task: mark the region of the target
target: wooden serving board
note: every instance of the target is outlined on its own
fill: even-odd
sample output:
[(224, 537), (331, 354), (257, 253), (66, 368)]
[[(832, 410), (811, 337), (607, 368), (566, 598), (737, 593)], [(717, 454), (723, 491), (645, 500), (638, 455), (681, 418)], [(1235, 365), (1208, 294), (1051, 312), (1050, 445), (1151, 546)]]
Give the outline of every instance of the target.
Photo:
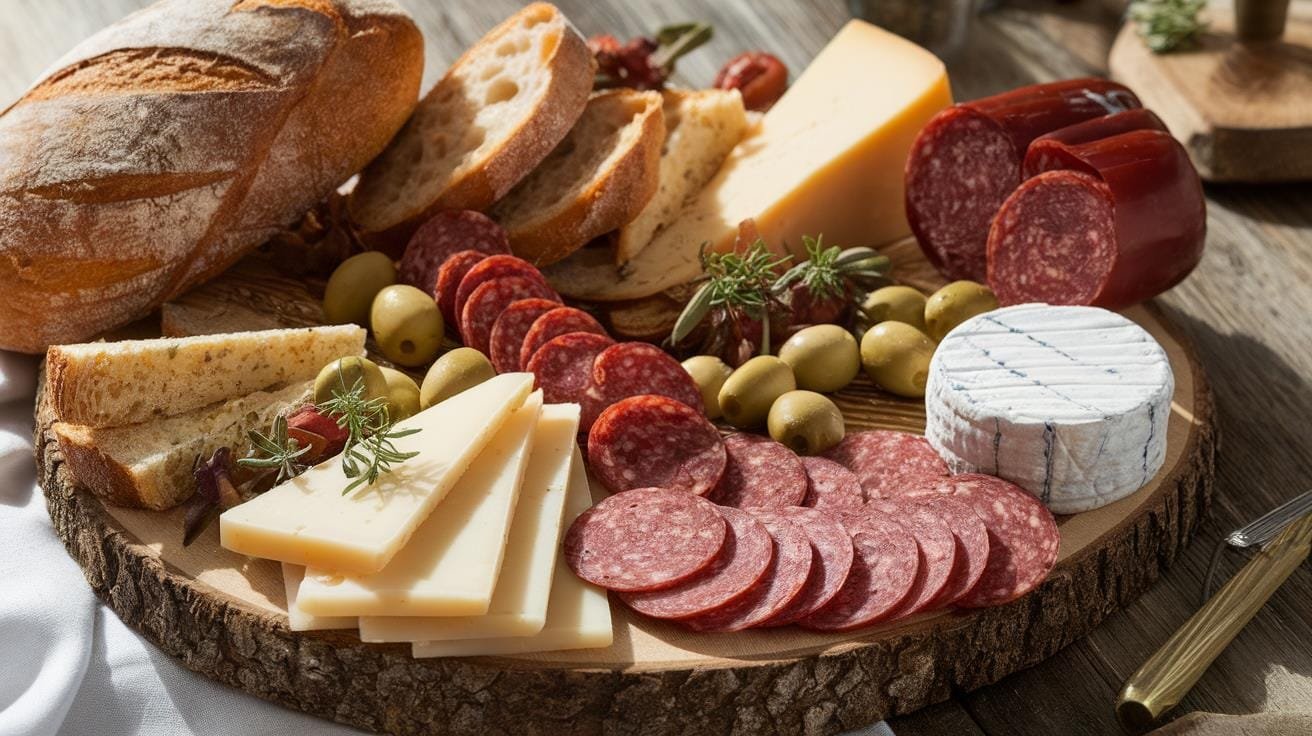
[[(1161, 311), (1149, 304), (1126, 312), (1163, 344), (1174, 368), (1176, 383), (1164, 468), (1146, 488), (1105, 508), (1059, 519), (1062, 541), (1057, 566), (1042, 587), (1012, 604), (989, 609), (929, 614), (851, 634), (825, 635), (789, 628), (728, 634), (693, 634), (673, 625), (641, 619), (615, 604), (615, 641), (611, 648), (504, 658), (412, 659), (408, 645), (363, 645), (353, 632), (293, 632), (288, 629), (278, 563), (236, 556), (219, 547), (216, 524), (189, 547), (181, 547), (182, 511), (154, 512), (111, 507), (74, 484), (47, 429), (52, 417), (38, 404), (36, 453), (54, 527), (98, 594), (124, 621), (196, 672), (280, 704), (359, 727), (400, 734), (552, 734), (835, 733), (941, 701), (957, 689), (975, 689), (1046, 658), (1085, 634), (1146, 589), (1196, 531), (1210, 499), (1217, 439), (1212, 395), (1192, 348)], [(169, 330), (253, 328), (316, 320), (313, 287), (278, 277), (252, 261), (164, 311)], [(924, 424), (923, 403), (891, 398), (861, 381), (837, 397), (851, 430), (879, 427), (920, 432)], [(889, 247), (899, 279), (928, 291), (942, 283), (911, 243)]]

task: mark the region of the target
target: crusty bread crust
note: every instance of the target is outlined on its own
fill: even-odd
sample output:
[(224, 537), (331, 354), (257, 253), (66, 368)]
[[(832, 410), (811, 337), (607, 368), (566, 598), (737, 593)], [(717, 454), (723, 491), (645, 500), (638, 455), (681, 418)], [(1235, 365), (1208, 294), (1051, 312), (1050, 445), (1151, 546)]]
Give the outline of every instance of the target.
[(65, 463), (79, 483), (92, 490), (99, 496), (114, 505), (162, 510), (175, 505), (170, 498), (161, 498), (154, 483), (143, 479), (139, 485), (130, 470), (98, 448), (85, 428), (56, 422), (52, 427)]

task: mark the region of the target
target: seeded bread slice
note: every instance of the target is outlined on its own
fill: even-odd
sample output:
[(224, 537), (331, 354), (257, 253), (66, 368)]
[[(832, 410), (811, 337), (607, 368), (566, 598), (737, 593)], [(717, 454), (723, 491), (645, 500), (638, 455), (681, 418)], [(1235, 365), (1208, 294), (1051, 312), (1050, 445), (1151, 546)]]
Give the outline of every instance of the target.
[(79, 483), (113, 504), (159, 510), (172, 508), (190, 497), (195, 489), (192, 467), (197, 457), (207, 457), (220, 447), (231, 447), (235, 458), (243, 455), (249, 449), (248, 430), (268, 431), (277, 416), (309, 401), (311, 397), (310, 381), (300, 381), (276, 390), (259, 392), (173, 417), (131, 425), (97, 429), (58, 421), (52, 428), (66, 464)]
[(93, 427), (120, 426), (176, 415), (288, 382), (313, 379), (324, 365), (340, 357), (364, 355), (365, 329), (354, 325), (345, 325), (184, 337), (54, 346), (47, 351), (46, 389), (56, 416), (62, 422)]
[(585, 42), (559, 10), (547, 3), (533, 3), (505, 20), (461, 56), (427, 95), (386, 150), (365, 169), (349, 200), (349, 211), (365, 239), (376, 247), (397, 252), (421, 222), (439, 210), (450, 208), (484, 210), (507, 193), (563, 139), (584, 108), (593, 84), (593, 60)]
[(490, 214), (507, 230), (513, 253), (540, 266), (561, 260), (594, 238), (632, 221), (650, 201), (659, 186), (660, 151), (665, 132), (660, 93), (616, 90), (595, 95), (570, 133), (534, 171), (491, 210)]
[(725, 159), (742, 138), (748, 126), (741, 95), (737, 90), (668, 90), (663, 93), (663, 115), (666, 133), (661, 152), (658, 190), (638, 216), (619, 230), (616, 248), (616, 264), (622, 266), (644, 248), (656, 234), (676, 219), (686, 202), (696, 195), (718, 170)]

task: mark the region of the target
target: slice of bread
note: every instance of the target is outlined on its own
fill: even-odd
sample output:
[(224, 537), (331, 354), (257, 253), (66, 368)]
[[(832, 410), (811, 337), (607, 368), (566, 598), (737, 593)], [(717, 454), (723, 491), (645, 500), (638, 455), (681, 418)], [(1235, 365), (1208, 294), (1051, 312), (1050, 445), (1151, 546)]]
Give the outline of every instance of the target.
[(658, 190), (639, 215), (620, 229), (616, 249), (616, 263), (621, 266), (640, 252), (654, 236), (676, 218), (686, 202), (698, 193), (717, 171), (730, 152), (744, 136), (748, 126), (741, 95), (737, 90), (668, 90), (663, 93), (663, 114), (666, 132), (661, 154)]
[(253, 429), (267, 432), (277, 416), (309, 401), (311, 397), (311, 382), (301, 381), (276, 390), (259, 392), (173, 417), (131, 425), (97, 429), (58, 421), (52, 427), (65, 463), (79, 483), (113, 504), (159, 510), (171, 508), (186, 500), (194, 491), (193, 464), (198, 456), (206, 458), (220, 447), (232, 447), (234, 457), (241, 457), (249, 447), (248, 431)]
[(424, 98), (408, 122), (383, 153), (365, 169), (349, 200), (349, 213), (368, 243), (387, 250), (398, 252), (417, 226), (438, 210), (450, 208), (484, 210), (507, 193), (564, 138), (584, 108), (593, 85), (593, 57), (582, 38), (559, 10), (548, 3), (533, 3), (507, 19), (462, 55)]
[(508, 232), (513, 253), (540, 266), (561, 260), (596, 237), (624, 225), (637, 216), (651, 199), (659, 187), (660, 151), (665, 134), (660, 93), (617, 90), (595, 94), (571, 132), (534, 171), (489, 212)]
[(314, 378), (324, 365), (340, 357), (364, 355), (365, 329), (354, 325), (343, 325), (176, 338), (164, 338), (54, 346), (47, 351), (46, 386), (56, 417), (62, 422), (93, 427), (120, 426), (176, 415), (280, 384)]

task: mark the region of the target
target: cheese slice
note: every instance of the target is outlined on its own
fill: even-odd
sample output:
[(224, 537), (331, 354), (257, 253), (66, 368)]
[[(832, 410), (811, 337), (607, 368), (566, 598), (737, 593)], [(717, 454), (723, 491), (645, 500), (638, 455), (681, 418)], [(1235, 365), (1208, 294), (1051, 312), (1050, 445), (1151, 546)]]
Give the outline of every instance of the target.
[(855, 19), (844, 26), (762, 120), (758, 129), (741, 142), (716, 174), (670, 226), (663, 230), (619, 272), (585, 248), (543, 272), (562, 294), (581, 299), (612, 301), (641, 298), (687, 282), (701, 275), (700, 250), (705, 242), (718, 251), (731, 248), (739, 223), (751, 217), (768, 246), (805, 257), (802, 235), (820, 236), (829, 244), (878, 246), (910, 234), (905, 214), (903, 175), (905, 161), (916, 134), (934, 114), (952, 102), (944, 65), (927, 50), (867, 23)]
[(503, 553), (542, 407), (540, 390), (531, 395), (511, 416), (446, 497), (382, 571), (366, 575), (344, 575), (328, 570), (308, 569), (298, 594), (298, 604), (305, 613), (323, 616), (391, 615), (398, 616), (441, 616), (482, 614), (487, 611), (502, 563)]
[(545, 623), (552, 578), (560, 538), (567, 485), (570, 481), (580, 409), (575, 403), (545, 406), (534, 438), (532, 455), (521, 492), (496, 589), (485, 615), (436, 618), (400, 616), (378, 617), (367, 616), (360, 619), (361, 640), (378, 642), (405, 642), (430, 639), (462, 639), (501, 636), (527, 636), (540, 630)]
[(399, 429), (416, 428), (422, 431), (395, 440), (396, 450), (420, 454), (393, 467), (373, 484), (342, 493), (352, 481), (343, 474), (340, 455), (220, 515), (221, 546), (238, 553), (346, 573), (371, 573), (382, 569), (405, 543), (514, 411), (522, 405), (532, 388), (533, 376), (527, 373), (507, 373), (493, 378), (396, 424)]
[[(613, 640), (613, 628), (608, 598), (604, 590), (580, 579), (569, 568), (563, 555), (557, 554), (545, 625), (539, 632), (531, 636), (418, 642), (411, 645), (414, 657), (501, 655), (560, 650), (609, 647)], [(564, 522), (566, 527), (593, 504), (581, 454), (575, 449), (566, 499)]]
[(358, 619), (354, 617), (323, 617), (310, 615), (301, 610), (297, 604), (298, 591), (304, 576), (304, 568), (298, 565), (281, 563), (286, 596), (289, 626), (292, 631), (330, 630), (337, 629), (356, 629)]

